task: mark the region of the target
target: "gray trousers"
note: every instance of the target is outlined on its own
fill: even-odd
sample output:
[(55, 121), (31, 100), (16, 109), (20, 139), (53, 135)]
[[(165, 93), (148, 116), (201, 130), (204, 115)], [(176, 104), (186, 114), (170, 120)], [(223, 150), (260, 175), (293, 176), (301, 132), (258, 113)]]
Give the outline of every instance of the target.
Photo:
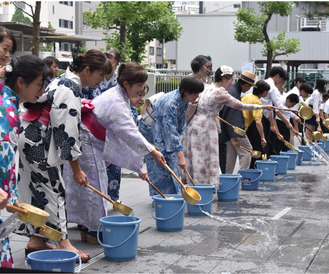
[[(239, 156), (239, 163), (240, 169), (249, 169), (251, 160), (251, 154), (248, 152), (240, 148), (236, 147), (233, 145), (231, 140), (227, 142), (226, 141), (227, 149), (226, 170), (226, 174), (231, 174), (233, 173), (236, 162), (237, 157)], [(252, 146), (247, 136), (245, 134), (245, 138), (238, 138), (240, 142), (240, 145), (249, 150), (252, 151)]]

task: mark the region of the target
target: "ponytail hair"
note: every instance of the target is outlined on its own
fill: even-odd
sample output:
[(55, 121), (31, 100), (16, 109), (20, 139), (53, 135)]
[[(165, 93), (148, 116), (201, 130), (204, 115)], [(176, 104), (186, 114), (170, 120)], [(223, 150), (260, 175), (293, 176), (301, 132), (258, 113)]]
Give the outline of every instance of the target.
[(127, 64), (120, 64), (120, 65), (118, 69), (118, 76), (117, 81), (122, 87), (125, 80), (127, 82), (131, 85), (135, 83), (145, 83), (148, 78), (148, 75), (144, 68), (140, 65), (136, 63), (132, 62), (128, 62)]
[(82, 72), (87, 66), (89, 67), (91, 72), (92, 72), (96, 70), (103, 70), (105, 74), (107, 74), (111, 73), (112, 69), (109, 65), (109, 63), (107, 58), (104, 53), (103, 54), (100, 50), (92, 49), (88, 51), (83, 55), (81, 54), (79, 55), (74, 57), (72, 62), (69, 67), (72, 72)]
[(34, 55), (25, 55), (20, 57), (17, 57), (11, 60), (11, 64), (7, 66), (5, 76), (5, 85), (14, 91), (15, 91), (15, 87), (18, 77), (21, 77), (27, 85), (34, 81), (38, 77), (42, 74), (42, 80), (44, 85), (47, 74), (47, 68), (43, 61), (38, 57)]

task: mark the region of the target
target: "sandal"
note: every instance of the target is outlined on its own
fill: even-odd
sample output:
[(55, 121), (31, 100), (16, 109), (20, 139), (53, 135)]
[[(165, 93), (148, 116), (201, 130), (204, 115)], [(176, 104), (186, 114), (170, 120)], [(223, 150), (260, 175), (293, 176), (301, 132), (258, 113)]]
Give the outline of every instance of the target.
[(86, 232), (87, 234), (88, 230), (85, 226), (81, 225), (78, 225), (78, 230), (79, 228), (80, 232), (81, 241), (86, 242), (87, 242), (87, 237)]
[[(86, 240), (87, 244), (95, 245), (99, 245), (99, 243), (97, 237), (97, 232), (95, 231), (87, 231), (86, 234)], [(102, 242), (102, 233), (101, 231), (99, 237)]]
[(91, 258), (89, 254), (90, 253), (84, 253), (83, 251), (79, 250), (75, 251), (77, 252), (81, 259), (82, 264), (83, 263), (87, 263)]

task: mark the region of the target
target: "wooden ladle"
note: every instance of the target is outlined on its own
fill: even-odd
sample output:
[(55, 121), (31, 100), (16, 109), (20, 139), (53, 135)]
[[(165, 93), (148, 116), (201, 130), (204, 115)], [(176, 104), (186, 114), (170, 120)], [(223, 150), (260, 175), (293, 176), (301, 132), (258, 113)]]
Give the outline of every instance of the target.
[(182, 193), (182, 197), (185, 199), (187, 203), (194, 205), (198, 203), (201, 199), (201, 197), (199, 193), (194, 189), (190, 187), (186, 187), (176, 175), (166, 163), (165, 167), (179, 183), (183, 189)]
[(123, 204), (116, 201), (114, 201), (99, 191), (95, 188), (88, 184), (87, 187), (88, 187), (101, 196), (113, 204), (113, 209), (114, 209), (120, 212), (125, 215), (129, 215), (133, 209), (128, 206)]
[(47, 217), (49, 217), (49, 213), (41, 209), (29, 204), (21, 203), (20, 203), (19, 207), (12, 205), (8, 204), (6, 207), (7, 210), (10, 210), (18, 212), (18, 216), (22, 221), (32, 225), (35, 226), (39, 226), (39, 227), (45, 224)]
[(240, 148), (250, 153), (252, 157), (257, 159), (261, 157), (261, 151), (252, 151), (242, 146), (240, 146)]
[(152, 183), (151, 182), (148, 178), (146, 180), (150, 186), (154, 188), (164, 199), (175, 199), (175, 197), (167, 197)]
[(193, 185), (196, 186), (196, 185), (191, 176), (187, 170), (186, 167), (184, 170), (188, 176)]
[(221, 121), (232, 127), (234, 132), (239, 135), (242, 136), (244, 136), (246, 132), (245, 130), (238, 127), (234, 126), (228, 122), (217, 115), (215, 116)]

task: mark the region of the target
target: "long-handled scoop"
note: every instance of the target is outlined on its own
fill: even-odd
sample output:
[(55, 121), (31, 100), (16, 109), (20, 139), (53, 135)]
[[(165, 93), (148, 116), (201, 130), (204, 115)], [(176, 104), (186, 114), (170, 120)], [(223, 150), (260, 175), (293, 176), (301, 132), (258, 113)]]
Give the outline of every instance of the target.
[(154, 188), (164, 199), (175, 199), (175, 197), (166, 197), (153, 183), (150, 183), (152, 182), (148, 179), (146, 179), (146, 180), (150, 186)]
[(242, 136), (244, 136), (246, 132), (245, 130), (238, 127), (234, 126), (228, 122), (217, 115), (215, 116), (221, 121), (232, 127), (234, 132), (239, 135)]
[(188, 176), (193, 185), (196, 186), (195, 182), (194, 181), (189, 173), (186, 168), (184, 170)]
[(307, 106), (302, 106), (300, 110), (296, 110), (284, 108), (274, 107), (274, 109), (286, 111), (291, 111), (297, 113), (299, 113), (300, 117), (301, 117), (305, 120), (310, 120), (308, 119), (312, 118), (313, 114), (313, 109), (311, 107)]
[(312, 136), (315, 142), (316, 140), (316, 142), (319, 141), (321, 138), (322, 140), (322, 134), (323, 136), (322, 132), (318, 131), (313, 131), (307, 127), (306, 128), (306, 129), (312, 132)]
[(240, 148), (250, 153), (252, 157), (257, 159), (261, 157), (261, 151), (252, 151), (242, 146), (240, 146)]
[(296, 151), (300, 151), (300, 150), (287, 141), (285, 139), (284, 141), (284, 145), (288, 147), (288, 148)]
[(113, 209), (114, 209), (120, 212), (125, 215), (129, 215), (133, 209), (128, 206), (123, 204), (116, 201), (114, 201), (99, 191), (95, 188), (88, 184), (87, 187), (88, 187), (101, 196), (113, 204)]
[(186, 187), (176, 175), (166, 163), (165, 167), (179, 183), (183, 189), (182, 194), (183, 198), (190, 204), (194, 205), (198, 203), (201, 199), (201, 197), (199, 193), (194, 189), (190, 187)]
[(47, 217), (49, 217), (49, 213), (41, 209), (36, 207), (29, 204), (21, 203), (19, 207), (8, 204), (5, 208), (11, 210), (18, 212), (18, 217), (24, 222), (25, 222), (34, 226), (41, 226), (45, 224)]

